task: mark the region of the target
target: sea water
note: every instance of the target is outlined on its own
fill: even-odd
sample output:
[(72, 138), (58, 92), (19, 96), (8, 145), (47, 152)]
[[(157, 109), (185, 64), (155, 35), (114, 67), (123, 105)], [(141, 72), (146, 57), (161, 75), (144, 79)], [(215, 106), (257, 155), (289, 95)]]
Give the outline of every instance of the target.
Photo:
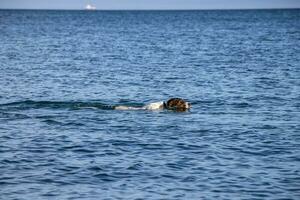
[[(0, 199), (210, 199), (300, 199), (300, 14), (299, 10), (169, 11), (64, 11), (0, 10)], [(112, 109), (115, 105), (141, 106), (153, 102), (166, 100), (172, 97), (181, 97), (191, 102), (192, 108), (189, 112), (155, 111), (142, 110), (136, 111), (121, 111)]]

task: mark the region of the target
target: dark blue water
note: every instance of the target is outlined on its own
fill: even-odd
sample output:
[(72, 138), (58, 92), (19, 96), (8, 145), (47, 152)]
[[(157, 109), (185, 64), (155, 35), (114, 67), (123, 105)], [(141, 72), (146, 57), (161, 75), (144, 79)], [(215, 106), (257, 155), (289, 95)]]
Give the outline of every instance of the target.
[[(10, 11), (0, 10), (0, 199), (203, 199), (300, 199), (300, 14), (299, 10), (218, 11), (129, 11), (97, 12), (71, 11)], [(181, 97), (191, 101), (193, 108), (188, 112), (182, 113), (167, 111), (121, 111), (113, 110), (114, 105), (131, 105), (140, 106), (152, 102), (165, 100), (171, 97)]]

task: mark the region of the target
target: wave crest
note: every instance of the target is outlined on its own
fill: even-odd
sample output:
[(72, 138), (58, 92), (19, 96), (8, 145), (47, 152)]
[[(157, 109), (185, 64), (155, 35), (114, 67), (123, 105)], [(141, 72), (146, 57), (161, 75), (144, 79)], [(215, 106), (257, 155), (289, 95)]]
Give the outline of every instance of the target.
[(23, 101), (20, 101), (3, 104), (0, 104), (0, 109), (16, 109), (20, 110), (20, 109), (24, 110), (29, 109), (40, 109), (44, 108), (57, 109), (82, 109), (86, 108), (97, 109), (110, 110), (114, 109), (115, 105), (110, 105), (99, 102), (93, 102), (73, 101), (40, 101), (27, 100)]

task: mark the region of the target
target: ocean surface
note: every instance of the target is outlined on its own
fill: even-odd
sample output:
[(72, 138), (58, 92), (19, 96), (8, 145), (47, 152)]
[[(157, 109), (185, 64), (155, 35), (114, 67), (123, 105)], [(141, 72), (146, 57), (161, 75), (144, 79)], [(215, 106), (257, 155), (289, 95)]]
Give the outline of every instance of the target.
[[(128, 199), (132, 200), (153, 199), (300, 199), (300, 10), (170, 11), (62, 11), (0, 10), (0, 199)], [(192, 108), (189, 112), (157, 111), (121, 111), (112, 109), (117, 105), (142, 106), (148, 103), (166, 100), (171, 97), (181, 97), (192, 103)]]

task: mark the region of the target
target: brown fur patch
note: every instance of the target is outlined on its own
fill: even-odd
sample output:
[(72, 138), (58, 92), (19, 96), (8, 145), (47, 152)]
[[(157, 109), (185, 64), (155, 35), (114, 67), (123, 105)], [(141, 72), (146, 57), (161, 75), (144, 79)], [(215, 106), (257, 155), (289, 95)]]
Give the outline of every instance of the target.
[(188, 109), (186, 106), (186, 102), (183, 99), (179, 98), (172, 98), (168, 100), (166, 104), (168, 110), (169, 109), (180, 111), (184, 111)]

